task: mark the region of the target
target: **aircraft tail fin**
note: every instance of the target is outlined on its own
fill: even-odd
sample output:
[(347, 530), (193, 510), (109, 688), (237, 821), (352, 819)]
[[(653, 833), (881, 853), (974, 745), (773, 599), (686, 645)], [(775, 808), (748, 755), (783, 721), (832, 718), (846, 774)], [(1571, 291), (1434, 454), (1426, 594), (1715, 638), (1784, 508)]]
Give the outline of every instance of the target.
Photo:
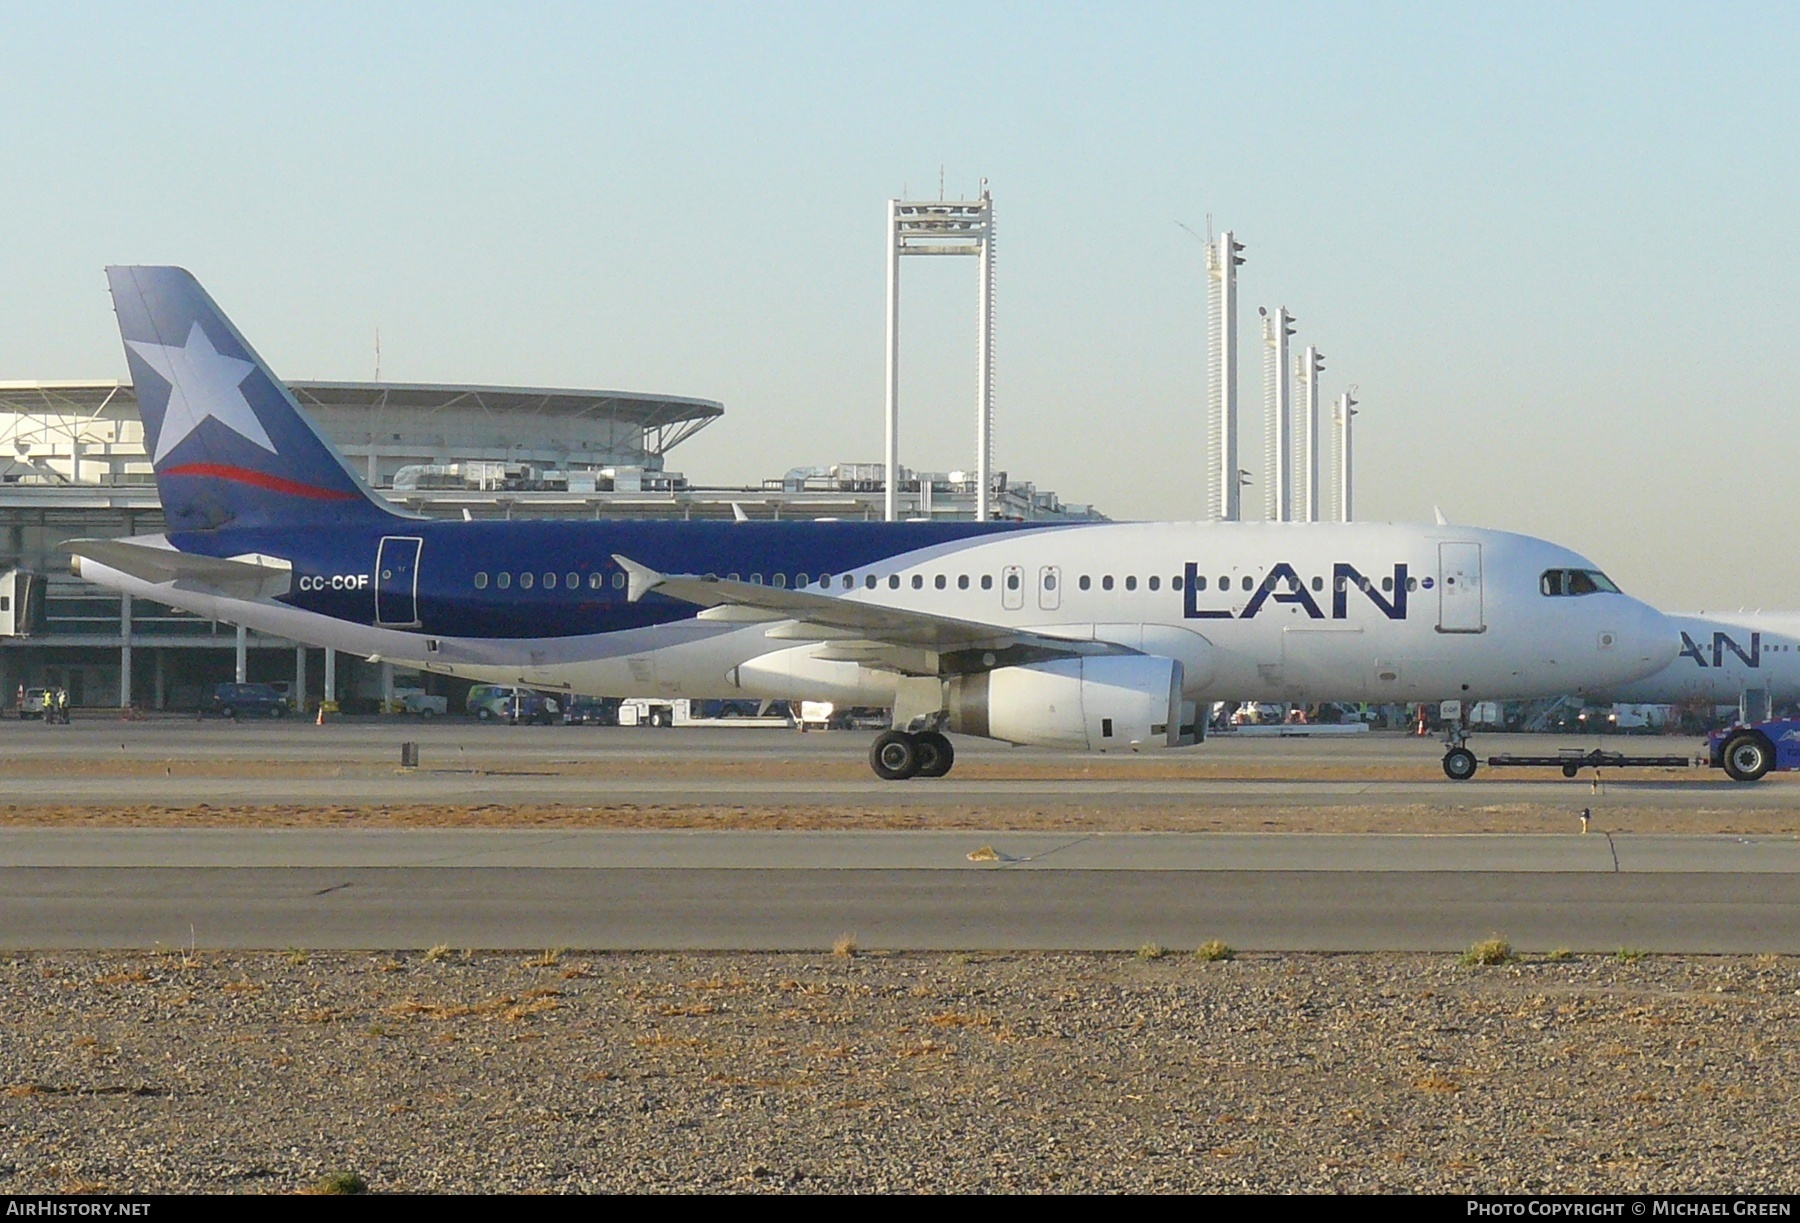
[(178, 267), (126, 266), (106, 269), (167, 523), (174, 532), (224, 527), (364, 521), (397, 516), (359, 477), (304, 413), (299, 404), (189, 272)]

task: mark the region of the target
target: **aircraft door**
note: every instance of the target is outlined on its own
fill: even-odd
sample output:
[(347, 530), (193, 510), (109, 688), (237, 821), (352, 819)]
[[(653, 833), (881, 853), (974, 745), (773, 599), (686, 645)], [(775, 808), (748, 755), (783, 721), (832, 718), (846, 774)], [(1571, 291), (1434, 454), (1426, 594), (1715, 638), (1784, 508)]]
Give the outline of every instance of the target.
[(1059, 610), (1060, 604), (1060, 566), (1045, 566), (1040, 569), (1040, 580), (1038, 596), (1040, 609), (1047, 611)]
[(1440, 560), (1439, 571), (1440, 614), (1437, 628), (1440, 633), (1479, 633), (1485, 631), (1483, 605), (1481, 544), (1469, 542), (1444, 542), (1439, 545)]
[(1020, 566), (1013, 565), (1004, 567), (1002, 577), (1002, 605), (1004, 610), (1021, 610), (1023, 603), (1023, 571)]
[(416, 537), (384, 537), (379, 544), (376, 566), (375, 623), (384, 626), (411, 627), (419, 624), (417, 608), (418, 566), (423, 539)]

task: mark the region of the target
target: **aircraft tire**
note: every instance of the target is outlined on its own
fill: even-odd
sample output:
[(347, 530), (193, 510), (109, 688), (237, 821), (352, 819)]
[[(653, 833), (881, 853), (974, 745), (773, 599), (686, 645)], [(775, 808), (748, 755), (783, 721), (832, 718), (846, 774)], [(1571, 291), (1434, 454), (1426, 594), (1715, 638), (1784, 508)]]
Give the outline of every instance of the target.
[(1726, 740), (1722, 750), (1723, 769), (1732, 780), (1742, 782), (1753, 782), (1761, 779), (1773, 766), (1775, 759), (1774, 749), (1767, 737), (1757, 731), (1743, 731)]
[(917, 744), (913, 736), (897, 731), (888, 731), (877, 737), (870, 751), (870, 764), (875, 773), (884, 780), (906, 780), (918, 774), (921, 762)]
[(233, 706), (228, 705), (221, 708), (221, 716), (228, 720), (236, 721), (237, 716), (237, 712)]
[(953, 746), (946, 736), (938, 732), (928, 731), (915, 736), (920, 762), (917, 775), (921, 777), (938, 778), (947, 775), (953, 766), (955, 755)]
[(1455, 748), (1445, 754), (1442, 764), (1446, 776), (1451, 780), (1460, 782), (1469, 780), (1475, 775), (1477, 768), (1477, 758), (1467, 748)]

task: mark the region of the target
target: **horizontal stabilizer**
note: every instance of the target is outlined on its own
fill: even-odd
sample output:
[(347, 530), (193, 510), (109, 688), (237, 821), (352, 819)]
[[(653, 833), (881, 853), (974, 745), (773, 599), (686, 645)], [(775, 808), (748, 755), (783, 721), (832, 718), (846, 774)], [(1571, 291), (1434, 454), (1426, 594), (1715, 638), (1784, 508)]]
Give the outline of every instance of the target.
[[(288, 593), (291, 587), (291, 567), (287, 561), (254, 553), (228, 560), (122, 540), (74, 539), (62, 545), (74, 557), (88, 559), (151, 584), (177, 583), (185, 587), (208, 589), (238, 598), (275, 598)], [(78, 559), (75, 569), (80, 576)]]

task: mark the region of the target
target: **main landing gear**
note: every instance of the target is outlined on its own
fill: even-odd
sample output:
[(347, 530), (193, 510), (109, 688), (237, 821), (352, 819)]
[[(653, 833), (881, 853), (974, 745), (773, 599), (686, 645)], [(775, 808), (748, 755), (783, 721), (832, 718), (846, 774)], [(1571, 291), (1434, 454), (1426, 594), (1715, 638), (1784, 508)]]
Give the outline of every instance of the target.
[(886, 780), (901, 780), (915, 777), (942, 778), (950, 771), (954, 761), (954, 749), (947, 737), (936, 731), (927, 731), (914, 734), (891, 730), (877, 737), (870, 751), (870, 762), (875, 774)]

